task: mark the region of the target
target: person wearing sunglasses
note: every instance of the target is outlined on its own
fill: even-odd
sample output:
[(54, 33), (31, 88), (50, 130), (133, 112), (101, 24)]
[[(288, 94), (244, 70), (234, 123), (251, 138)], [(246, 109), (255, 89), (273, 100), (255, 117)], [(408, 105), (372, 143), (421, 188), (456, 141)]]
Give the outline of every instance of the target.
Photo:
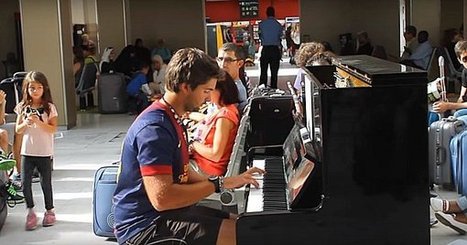
[(462, 71), (462, 84), (460, 93), (457, 102), (446, 102), (438, 101), (433, 104), (433, 110), (437, 113), (443, 113), (450, 110), (456, 111), (453, 115), (458, 118), (463, 117), (467, 120), (467, 72), (467, 41), (458, 41), (455, 46), (455, 52), (459, 62), (463, 65), (464, 69)]

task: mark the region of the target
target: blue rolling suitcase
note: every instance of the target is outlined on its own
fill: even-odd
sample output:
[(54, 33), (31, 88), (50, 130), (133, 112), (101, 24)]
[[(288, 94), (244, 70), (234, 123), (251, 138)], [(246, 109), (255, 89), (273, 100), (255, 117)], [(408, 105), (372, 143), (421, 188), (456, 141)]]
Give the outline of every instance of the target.
[(467, 161), (467, 130), (465, 130), (453, 137), (450, 143), (451, 159), (454, 183), (459, 194), (463, 195), (467, 195), (467, 165), (466, 167)]
[(112, 165), (99, 168), (96, 172), (94, 178), (93, 201), (93, 231), (95, 235), (105, 237), (109, 237), (113, 238), (115, 237), (113, 232), (114, 218), (113, 210), (114, 206), (112, 202), (113, 195), (116, 188), (117, 178), (118, 165)]

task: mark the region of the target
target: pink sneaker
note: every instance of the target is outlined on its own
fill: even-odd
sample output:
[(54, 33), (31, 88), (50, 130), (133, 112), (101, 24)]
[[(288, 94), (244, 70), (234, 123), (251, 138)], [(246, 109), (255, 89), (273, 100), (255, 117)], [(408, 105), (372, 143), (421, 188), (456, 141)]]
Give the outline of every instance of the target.
[(27, 231), (30, 231), (36, 229), (37, 225), (37, 217), (35, 213), (34, 212), (30, 212), (27, 216), (26, 221), (26, 227), (25, 227)]
[(44, 214), (44, 216), (42, 224), (45, 227), (52, 226), (54, 225), (56, 221), (55, 214), (53, 211), (46, 211)]

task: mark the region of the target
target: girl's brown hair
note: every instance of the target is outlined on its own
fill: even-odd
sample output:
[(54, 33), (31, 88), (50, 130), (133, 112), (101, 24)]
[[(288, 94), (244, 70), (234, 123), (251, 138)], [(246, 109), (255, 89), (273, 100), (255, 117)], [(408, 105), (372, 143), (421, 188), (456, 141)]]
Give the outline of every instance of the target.
[(240, 102), (238, 94), (238, 89), (232, 77), (226, 72), (224, 78), (217, 81), (215, 89), (219, 91), (220, 93), (220, 99), (221, 103), (225, 106), (232, 104), (238, 103)]
[(53, 103), (50, 90), (48, 81), (46, 77), (43, 73), (36, 71), (31, 71), (26, 74), (26, 75), (23, 81), (22, 88), (22, 95), (23, 93), (21, 104), (24, 109), (27, 105), (32, 105), (32, 99), (28, 92), (28, 85), (31, 83), (36, 82), (41, 84), (43, 88), (43, 93), (41, 99), (42, 99), (41, 103), (44, 110), (47, 114), (50, 114), (50, 110), (49, 103)]

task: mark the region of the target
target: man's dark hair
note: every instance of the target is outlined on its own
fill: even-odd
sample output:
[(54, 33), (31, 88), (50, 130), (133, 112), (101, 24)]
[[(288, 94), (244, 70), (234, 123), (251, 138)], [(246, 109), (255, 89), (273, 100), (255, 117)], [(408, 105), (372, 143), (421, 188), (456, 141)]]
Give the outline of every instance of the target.
[(275, 11), (274, 7), (270, 6), (269, 6), (266, 11), (267, 18), (268, 17), (275, 17)]
[(415, 26), (409, 25), (406, 27), (406, 33), (408, 33), (412, 34), (412, 36), (416, 37), (417, 33), (417, 30)]
[(243, 60), (245, 59), (245, 55), (242, 49), (237, 46), (236, 44), (232, 43), (225, 43), (221, 48), (221, 50), (225, 52), (229, 51), (233, 51), (237, 59)]
[(150, 68), (150, 66), (147, 62), (143, 61), (137, 61), (136, 64), (136, 70), (141, 70), (145, 68)]
[(219, 79), (223, 77), (224, 73), (222, 69), (220, 69), (216, 61), (202, 51), (196, 48), (185, 48), (177, 51), (168, 64), (165, 77), (167, 89), (176, 93), (180, 90), (179, 86), (183, 83), (187, 83), (192, 90), (196, 89), (199, 85), (207, 83), (210, 79), (214, 78)]
[(215, 89), (219, 91), (220, 93), (220, 97), (219, 99), (222, 104), (227, 105), (235, 104), (240, 102), (238, 93), (238, 89), (232, 77), (227, 73), (226, 73), (223, 79), (217, 81)]
[(138, 47), (143, 47), (143, 40), (141, 38), (137, 38), (135, 41), (135, 45), (133, 46)]
[(418, 42), (421, 43), (428, 41), (428, 39), (429, 35), (427, 31), (423, 30), (424, 31), (420, 31), (418, 34)]

